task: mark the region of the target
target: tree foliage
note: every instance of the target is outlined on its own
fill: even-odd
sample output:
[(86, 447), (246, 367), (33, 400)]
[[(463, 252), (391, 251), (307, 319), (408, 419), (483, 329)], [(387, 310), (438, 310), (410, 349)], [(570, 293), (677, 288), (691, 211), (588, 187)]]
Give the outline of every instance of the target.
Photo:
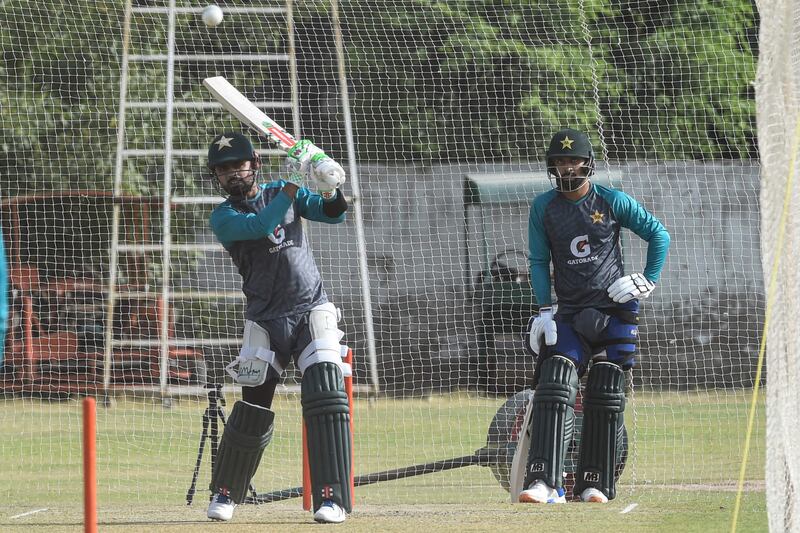
[(672, 0), (586, 1), (582, 13), (577, 2), (556, 3), (537, 0), (473, 1), (397, 0), (386, 5), (365, 0), (346, 3), (348, 58), (361, 151), (379, 159), (483, 160), (538, 157), (551, 132), (566, 125), (597, 132), (601, 126), (612, 158), (698, 159), (745, 158), (756, 157), (753, 82), (756, 64), (756, 11), (750, 0), (728, 2)]
[[(417, 160), (451, 162), (540, 158), (546, 140), (554, 130), (567, 125), (591, 131), (597, 143), (600, 129), (612, 159), (711, 159), (756, 157), (753, 80), (755, 75), (757, 16), (752, 0), (654, 0), (549, 2), (542, 0), (354, 0), (342, 3), (342, 18), (359, 160), (364, 161)], [(124, 1), (48, 0), (37, 2), (14, 0), (0, 3), (0, 114), (4, 135), (0, 145), (0, 175), (4, 190), (19, 192), (54, 187), (110, 189), (115, 165)], [(336, 97), (336, 66), (328, 3), (309, 1), (297, 3), (297, 38), (304, 131), (324, 145), (343, 147), (342, 118)], [(239, 53), (286, 50), (284, 29), (266, 19), (247, 37), (236, 27), (223, 25), (215, 32), (202, 31), (196, 18), (178, 18), (178, 53)], [(263, 99), (288, 99), (285, 67), (240, 62), (221, 71), (205, 62), (182, 62), (175, 72), (175, 100), (205, 99), (199, 80), (215, 72), (260, 88)], [(161, 111), (141, 111), (127, 115), (127, 145), (147, 148), (163, 141), (164, 116)], [(129, 101), (163, 100), (166, 88), (163, 65), (131, 65)], [(140, 20), (131, 37), (131, 53), (164, 52), (166, 29), (164, 16), (149, 15)], [(214, 125), (206, 115), (175, 114), (176, 148), (203, 148)], [(128, 192), (158, 195), (162, 163), (156, 159), (125, 163)], [(175, 185), (187, 194), (203, 189), (201, 157), (191, 170), (176, 170)]]

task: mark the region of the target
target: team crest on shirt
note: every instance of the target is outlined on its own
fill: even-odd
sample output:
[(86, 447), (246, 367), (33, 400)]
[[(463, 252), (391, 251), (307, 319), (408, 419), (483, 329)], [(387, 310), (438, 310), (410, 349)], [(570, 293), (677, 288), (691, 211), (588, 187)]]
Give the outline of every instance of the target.
[(604, 218), (604, 213), (600, 213), (597, 209), (590, 215), (593, 224), (598, 224), (603, 222)]

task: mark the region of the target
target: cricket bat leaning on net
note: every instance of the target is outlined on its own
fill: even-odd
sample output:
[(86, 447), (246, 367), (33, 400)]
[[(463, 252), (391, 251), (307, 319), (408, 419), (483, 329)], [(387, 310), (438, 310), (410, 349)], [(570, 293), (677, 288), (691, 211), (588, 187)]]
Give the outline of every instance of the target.
[(293, 136), (276, 123), (243, 95), (222, 76), (205, 78), (202, 83), (223, 107), (255, 132), (277, 143), (282, 150), (287, 151), (297, 142)]

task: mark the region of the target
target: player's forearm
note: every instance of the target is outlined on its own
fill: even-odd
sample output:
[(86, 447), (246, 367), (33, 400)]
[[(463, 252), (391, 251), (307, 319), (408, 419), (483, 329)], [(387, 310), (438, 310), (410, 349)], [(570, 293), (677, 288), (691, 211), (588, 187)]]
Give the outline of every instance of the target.
[(295, 203), (299, 209), (302, 217), (308, 220), (332, 224), (337, 224), (345, 221), (345, 212), (347, 208), (347, 204), (343, 193), (337, 189), (337, 193), (331, 200), (325, 201), (323, 197), (304, 188), (298, 192)]
[(552, 305), (550, 272), (549, 263), (545, 263), (531, 262), (531, 282), (534, 295), (539, 306), (548, 306)]
[(295, 199), (300, 188), (299, 186), (293, 183), (289, 182), (285, 182), (282, 188), (282, 192), (292, 200)]
[(643, 274), (647, 279), (654, 283), (658, 281), (665, 262), (671, 239), (667, 230), (662, 227), (661, 230), (655, 233), (648, 242), (647, 259), (645, 268)]
[(263, 209), (257, 214), (242, 214), (232, 209), (222, 214), (213, 217), (211, 223), (212, 229), (220, 242), (224, 243), (237, 241), (259, 239), (271, 234), (282, 220), (292, 203), (292, 199), (288, 194), (280, 193)]

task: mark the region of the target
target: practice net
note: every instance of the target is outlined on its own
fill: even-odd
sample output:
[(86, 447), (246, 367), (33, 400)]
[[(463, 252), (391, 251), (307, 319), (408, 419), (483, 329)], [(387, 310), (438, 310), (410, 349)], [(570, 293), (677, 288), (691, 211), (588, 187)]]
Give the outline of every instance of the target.
[(800, 440), (796, 422), (784, 406), (795, 405), (798, 399), (796, 358), (798, 337), (797, 323), (791, 317), (796, 314), (797, 270), (791, 251), (798, 241), (797, 228), (792, 222), (792, 214), (798, 204), (797, 171), (800, 136), (800, 116), (798, 112), (798, 38), (792, 31), (800, 17), (797, 6), (789, 2), (760, 2), (761, 17), (760, 54), (756, 86), (759, 145), (762, 161), (761, 195), (763, 236), (761, 246), (767, 292), (767, 354), (768, 386), (766, 394), (767, 415), (766, 436), (769, 444), (766, 460), (767, 503), (770, 531), (800, 531), (800, 494), (796, 488), (800, 477), (797, 444)]
[[(224, 1), (222, 24), (207, 28), (200, 18), (204, 2), (166, 1), (8, 0), (0, 4), (0, 118), (0, 211), (10, 274), (10, 313), (2, 377), (0, 460), (9, 478), (24, 482), (27, 492), (8, 482), (0, 491), (9, 509), (71, 505), (81, 483), (78, 396), (95, 395), (106, 405), (98, 414), (99, 493), (105, 504), (147, 509), (185, 503), (210, 392), (223, 394), (226, 412), (240, 394), (223, 369), (238, 353), (245, 309), (238, 272), (207, 226), (210, 210), (222, 199), (207, 176), (205, 153), (214, 134), (246, 129), (213, 101), (200, 82), (208, 76), (223, 76), (287, 130), (312, 140), (346, 167), (351, 210), (344, 225), (306, 224), (329, 297), (343, 312), (342, 329), (355, 357), (355, 476), (498, 450), (494, 462), (362, 486), (356, 490), (358, 504), (507, 502), (505, 451), (517, 436), (520, 395), (530, 384), (534, 366), (522, 346), (522, 331), (535, 308), (528, 275), (527, 219), (531, 199), (550, 187), (544, 172), (543, 153), (553, 132), (566, 126), (589, 132), (597, 157), (597, 180), (627, 191), (663, 222), (673, 238), (666, 266), (653, 296), (643, 303), (638, 363), (628, 380), (626, 461), (618, 498), (732, 505), (736, 492), (765, 311), (758, 153), (755, 84), (759, 18), (752, 1), (688, 2), (355, 0), (337, 3)], [(252, 483), (260, 493), (301, 484), (299, 372), (291, 367), (278, 393), (275, 436)], [(744, 512), (765, 512), (765, 403), (760, 400), (745, 475)], [(775, 105), (759, 124), (762, 150), (768, 144), (781, 180), (794, 114)], [(625, 232), (622, 245), (629, 273), (644, 268), (646, 244)], [(267, 176), (281, 175), (282, 157), (272, 144), (260, 143)], [(210, 473), (208, 445), (200, 467), (195, 506), (205, 506)], [(776, 217), (783, 193), (778, 188), (760, 191), (770, 217)], [(786, 328), (780, 342), (788, 350), (798, 335)], [(771, 471), (782, 480), (791, 465), (788, 458)], [(778, 86), (766, 104), (784, 99)], [(796, 71), (786, 55), (786, 76)]]

